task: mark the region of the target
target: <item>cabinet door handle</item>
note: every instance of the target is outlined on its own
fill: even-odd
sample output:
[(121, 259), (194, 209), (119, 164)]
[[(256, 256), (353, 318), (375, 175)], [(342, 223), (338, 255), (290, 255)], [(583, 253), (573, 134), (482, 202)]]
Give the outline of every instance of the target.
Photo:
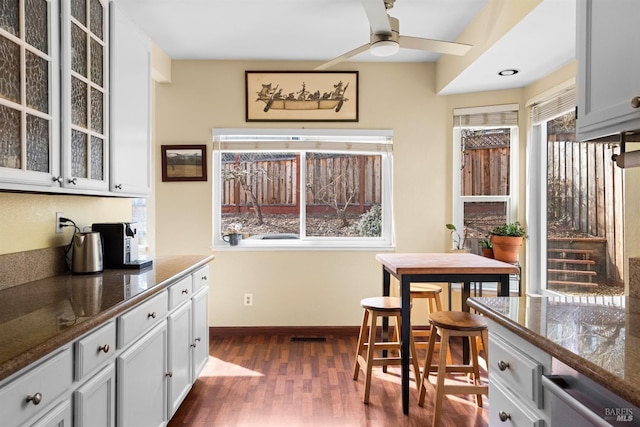
[(167, 372), (165, 375), (166, 377), (171, 378), (173, 375), (173, 373), (171, 372)]
[(109, 344), (105, 344), (105, 345), (98, 347), (98, 351), (103, 351), (104, 353), (108, 353), (110, 349), (110, 348)]
[(38, 392), (31, 396), (27, 396), (26, 400), (27, 402), (31, 402), (35, 405), (37, 405), (41, 403), (42, 399), (42, 394), (39, 392)]
[(52, 179), (53, 182), (58, 182), (56, 183), (62, 184), (63, 181), (62, 176), (59, 176), (55, 177), (55, 175)]
[(77, 178), (75, 177), (73, 178), (71, 178), (66, 181), (69, 183), (75, 185), (77, 185)]
[(155, 311), (154, 312), (148, 313), (148, 318), (152, 318), (155, 319), (157, 315)]
[(183, 289), (182, 292), (182, 294), (187, 294), (189, 293), (188, 289)]
[(115, 187), (113, 188), (121, 190), (122, 188), (122, 184), (117, 184), (113, 186)]
[(497, 365), (499, 370), (502, 371), (504, 371), (510, 367), (509, 363), (505, 362), (501, 360), (499, 360)]
[(640, 96), (636, 96), (631, 99), (631, 104), (632, 108), (640, 108)]
[(206, 276), (202, 276), (201, 280), (204, 281), (208, 280), (207, 279), (207, 276), (205, 275)]
[(499, 417), (500, 421), (505, 422), (510, 419), (510, 414), (507, 413), (503, 411), (500, 411), (499, 413)]

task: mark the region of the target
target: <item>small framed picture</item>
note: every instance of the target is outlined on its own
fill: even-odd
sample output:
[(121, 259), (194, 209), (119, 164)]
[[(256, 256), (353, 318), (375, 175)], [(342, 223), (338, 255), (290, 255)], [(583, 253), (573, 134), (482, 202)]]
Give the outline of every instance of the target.
[(161, 145), (162, 167), (162, 181), (207, 181), (206, 145)]

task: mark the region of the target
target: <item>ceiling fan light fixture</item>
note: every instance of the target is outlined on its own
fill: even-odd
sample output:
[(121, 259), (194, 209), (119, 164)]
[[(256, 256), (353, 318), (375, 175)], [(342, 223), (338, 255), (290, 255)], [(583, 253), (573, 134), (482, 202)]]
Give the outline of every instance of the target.
[(398, 42), (393, 40), (381, 40), (375, 42), (371, 44), (370, 49), (371, 54), (375, 56), (382, 57), (391, 56), (399, 52), (400, 47)]

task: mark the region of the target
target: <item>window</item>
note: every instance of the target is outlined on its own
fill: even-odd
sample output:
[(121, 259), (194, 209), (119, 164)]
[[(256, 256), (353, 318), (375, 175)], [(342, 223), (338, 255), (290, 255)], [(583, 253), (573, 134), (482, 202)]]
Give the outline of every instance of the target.
[(347, 248), (364, 249), (392, 246), (391, 190), (392, 186), (392, 134), (388, 131), (306, 130), (251, 130), (252, 134), (240, 129), (215, 129), (214, 134), (213, 171), (215, 185), (213, 189), (214, 211), (213, 226), (215, 247), (229, 246), (222, 238), (235, 228), (243, 234), (239, 247), (264, 248)]
[(464, 229), (466, 234), (465, 246), (475, 253), (480, 254), (480, 241), (486, 238), (491, 230), (497, 225), (515, 221), (516, 215), (517, 187), (516, 170), (517, 160), (518, 122), (517, 105), (458, 109), (454, 111), (454, 175), (453, 179), (454, 195), (454, 223), (459, 231)]
[(622, 170), (614, 166), (610, 156), (618, 151), (617, 144), (579, 142), (575, 137), (575, 90), (571, 89), (532, 106), (532, 135), (529, 150), (529, 168), (531, 174), (528, 192), (529, 228), (530, 233), (529, 252), (530, 292), (576, 296), (595, 296), (622, 295), (624, 290), (623, 269), (624, 263), (623, 249), (619, 236), (624, 234), (623, 195), (624, 182)]

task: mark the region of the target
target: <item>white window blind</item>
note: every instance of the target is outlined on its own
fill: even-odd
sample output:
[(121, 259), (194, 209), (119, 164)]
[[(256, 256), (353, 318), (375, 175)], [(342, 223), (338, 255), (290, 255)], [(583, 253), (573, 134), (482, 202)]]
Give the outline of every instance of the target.
[(487, 127), (510, 126), (518, 126), (518, 104), (509, 104), (507, 105), (501, 105), (486, 107), (468, 108), (454, 109), (454, 127)]
[(548, 100), (532, 105), (531, 110), (531, 120), (534, 125), (547, 121), (575, 108), (576, 104), (576, 92), (574, 88), (572, 88)]

